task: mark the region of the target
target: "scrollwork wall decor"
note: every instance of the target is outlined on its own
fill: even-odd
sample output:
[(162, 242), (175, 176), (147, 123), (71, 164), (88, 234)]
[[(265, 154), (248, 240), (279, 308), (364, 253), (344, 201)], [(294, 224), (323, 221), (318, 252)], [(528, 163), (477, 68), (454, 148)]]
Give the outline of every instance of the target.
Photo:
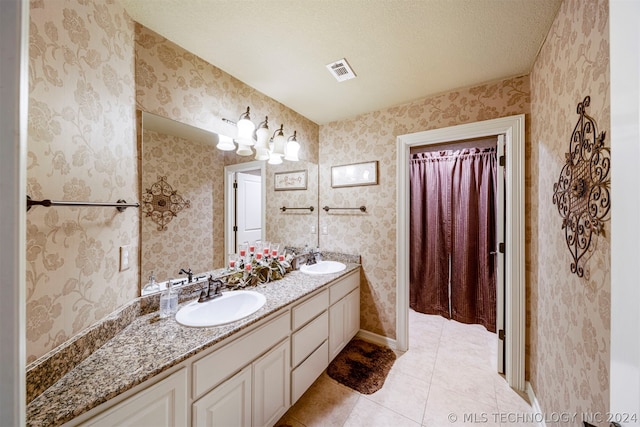
[(565, 240), (573, 259), (570, 266), (572, 272), (583, 278), (585, 271), (585, 264), (594, 236), (604, 232), (604, 221), (608, 220), (610, 208), (610, 149), (604, 146), (605, 132), (597, 133), (597, 123), (585, 111), (590, 104), (590, 99), (588, 95), (577, 107), (578, 121), (571, 136), (569, 151), (566, 155), (566, 162), (561, 171), (559, 179), (553, 186), (553, 199), (563, 220), (562, 227), (565, 232)]
[(158, 224), (157, 230), (162, 231), (167, 230), (167, 224), (181, 211), (185, 208), (190, 208), (190, 200), (184, 200), (182, 196), (178, 194), (166, 180), (167, 176), (158, 176), (158, 181), (149, 188), (146, 189), (142, 197), (143, 206), (142, 208), (147, 217), (151, 217), (151, 220)]

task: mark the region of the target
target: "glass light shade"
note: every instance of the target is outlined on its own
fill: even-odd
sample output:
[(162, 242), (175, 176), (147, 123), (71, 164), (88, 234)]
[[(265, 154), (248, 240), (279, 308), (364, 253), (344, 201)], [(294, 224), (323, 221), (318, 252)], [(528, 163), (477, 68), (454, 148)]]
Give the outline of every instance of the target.
[(285, 152), (286, 140), (285, 136), (280, 132), (277, 136), (274, 137), (273, 146), (273, 153), (279, 155), (284, 156)]
[(257, 144), (255, 148), (256, 152), (255, 160), (261, 160), (259, 161), (265, 160), (269, 160), (270, 158), (269, 148), (263, 148), (257, 146)]
[(274, 165), (283, 164), (282, 155), (271, 152), (268, 162), (268, 164)]
[(286, 153), (284, 159), (290, 161), (299, 161), (298, 153), (299, 153), (300, 148), (300, 144), (294, 139), (288, 142), (287, 141), (286, 149)]
[(253, 133), (255, 129), (255, 124), (246, 118), (242, 118), (237, 122), (238, 134), (236, 139), (240, 145), (241, 144), (251, 146), (255, 143), (253, 139)]
[(216, 146), (217, 149), (224, 151), (231, 151), (236, 149), (236, 147), (234, 143), (232, 138), (225, 135), (220, 134), (219, 136), (218, 134), (218, 143)]
[(238, 147), (236, 154), (240, 155), (241, 156), (249, 156), (253, 154), (253, 152), (250, 147), (249, 145), (243, 144), (239, 142)]
[(256, 148), (268, 149), (269, 128), (265, 127), (261, 127), (256, 130), (257, 143), (256, 141)]

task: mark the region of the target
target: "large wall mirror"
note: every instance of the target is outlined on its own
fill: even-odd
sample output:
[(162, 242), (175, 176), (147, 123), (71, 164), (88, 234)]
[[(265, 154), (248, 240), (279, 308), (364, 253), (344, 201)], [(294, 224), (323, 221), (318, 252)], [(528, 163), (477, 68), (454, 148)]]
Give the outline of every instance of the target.
[[(145, 285), (152, 272), (158, 282), (185, 277), (179, 275), (180, 268), (191, 269), (195, 274), (223, 267), (229, 248), (230, 221), (242, 220), (244, 215), (254, 215), (257, 202), (263, 210), (262, 238), (282, 245), (299, 246), (318, 244), (318, 165), (304, 160), (276, 165), (253, 161), (253, 157), (243, 157), (231, 152), (224, 152), (217, 149), (218, 136), (214, 133), (152, 114), (141, 112), (140, 175), (141, 206), (140, 259), (141, 286)], [(231, 203), (225, 181), (237, 171), (254, 189), (248, 196), (254, 207), (245, 212), (244, 203)], [(275, 182), (289, 177), (298, 178), (305, 175), (305, 185), (283, 187)], [(265, 194), (264, 200), (256, 201), (256, 175)]]

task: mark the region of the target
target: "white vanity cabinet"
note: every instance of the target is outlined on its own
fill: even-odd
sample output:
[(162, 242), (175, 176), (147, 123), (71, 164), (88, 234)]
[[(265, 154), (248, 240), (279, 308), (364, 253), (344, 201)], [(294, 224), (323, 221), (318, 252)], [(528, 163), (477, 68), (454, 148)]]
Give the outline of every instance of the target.
[[(194, 397), (192, 426), (264, 426), (273, 424), (288, 410), (290, 398), (289, 371), (290, 373), (289, 311), (286, 311), (258, 328), (235, 340), (193, 363), (193, 389)], [(239, 369), (238, 373), (225, 380), (228, 375)]]
[(183, 368), (168, 377), (135, 394), (123, 401), (80, 425), (96, 427), (119, 426), (144, 427), (159, 427), (184, 426), (188, 424), (188, 404), (187, 369)]
[(172, 369), (176, 372), (159, 381), (152, 379), (114, 401), (105, 403), (72, 421), (67, 425), (98, 426), (229, 426), (264, 427), (274, 425), (322, 373), (329, 363), (359, 330), (359, 269), (308, 295), (301, 301), (285, 306), (257, 324), (218, 343), (210, 349), (182, 362)]
[(359, 270), (358, 270), (333, 285), (329, 288), (330, 294), (329, 323), (329, 360), (333, 360), (346, 345), (357, 333), (359, 329), (360, 311)]
[(259, 359), (213, 389), (193, 404), (193, 412), (192, 425), (200, 427), (254, 426), (259, 427), (273, 425), (285, 413), (289, 406), (289, 340), (286, 339)]

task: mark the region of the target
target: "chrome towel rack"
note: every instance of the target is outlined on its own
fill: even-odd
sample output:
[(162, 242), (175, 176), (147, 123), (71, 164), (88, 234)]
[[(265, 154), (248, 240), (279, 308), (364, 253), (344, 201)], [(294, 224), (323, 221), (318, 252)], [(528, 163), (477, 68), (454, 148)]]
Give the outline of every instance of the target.
[(356, 207), (334, 207), (324, 206), (323, 209), (324, 210), (327, 212), (328, 212), (331, 210), (354, 210), (356, 209), (361, 211), (362, 212), (366, 212), (366, 206), (362, 205), (364, 206)]
[(115, 207), (120, 212), (124, 212), (129, 207), (139, 208), (139, 203), (127, 203), (125, 199), (120, 199), (115, 203), (89, 202), (65, 201), (54, 201), (49, 199), (39, 200), (33, 200), (27, 195), (27, 211), (31, 209), (31, 207), (36, 205), (48, 207), (55, 206), (65, 206), (84, 207), (88, 206), (105, 207)]
[(307, 207), (286, 207), (284, 206), (279, 209), (283, 212), (284, 212), (288, 210), (308, 210), (311, 212), (315, 211), (313, 206)]

